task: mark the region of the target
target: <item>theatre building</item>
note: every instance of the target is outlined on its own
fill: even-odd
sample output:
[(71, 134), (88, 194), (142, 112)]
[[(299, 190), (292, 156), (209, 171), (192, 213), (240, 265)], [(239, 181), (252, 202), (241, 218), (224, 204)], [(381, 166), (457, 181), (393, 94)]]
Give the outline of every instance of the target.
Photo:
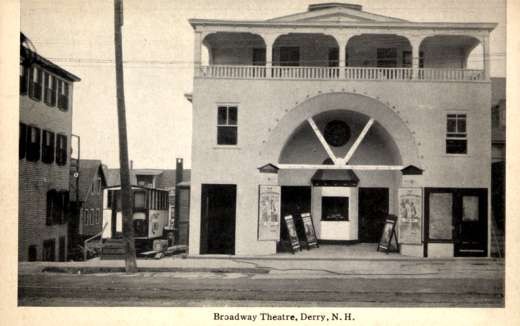
[(311, 5), (306, 12), (260, 21), (234, 21), (203, 19), (190, 19), (195, 35), (193, 93), (187, 96), (193, 107), (193, 131), (189, 245), (189, 255), (221, 254), (226, 255), (275, 255), (281, 252), (288, 237), (284, 216), (292, 215), (300, 234), (301, 214), (310, 213), (318, 242), (343, 244), (346, 253), (355, 243), (378, 243), (388, 213), (398, 216), (396, 231), (401, 255), (427, 257), (488, 256), (490, 240), (491, 93), (489, 36), (496, 23), (420, 23), (365, 12), (360, 5), (328, 3)]

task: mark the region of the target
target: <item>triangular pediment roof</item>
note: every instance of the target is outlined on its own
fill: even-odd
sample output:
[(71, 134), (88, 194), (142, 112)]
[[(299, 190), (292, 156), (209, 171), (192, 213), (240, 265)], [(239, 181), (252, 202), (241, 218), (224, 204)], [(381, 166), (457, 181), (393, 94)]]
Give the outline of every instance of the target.
[(347, 22), (405, 22), (406, 20), (388, 16), (378, 15), (357, 9), (351, 8), (351, 5), (337, 3), (326, 4), (321, 8), (311, 9), (305, 12), (269, 19), (268, 22), (306, 22), (310, 23), (315, 22), (317, 23), (322, 22), (336, 22), (340, 23)]

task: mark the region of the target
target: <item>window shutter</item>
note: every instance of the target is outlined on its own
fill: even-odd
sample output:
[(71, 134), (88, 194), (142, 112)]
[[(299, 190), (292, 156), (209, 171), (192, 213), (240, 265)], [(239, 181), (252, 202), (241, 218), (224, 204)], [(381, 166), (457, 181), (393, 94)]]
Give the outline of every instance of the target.
[(57, 80), (55, 76), (52, 76), (51, 93), (51, 106), (55, 106), (56, 105), (56, 101), (57, 93), (56, 95), (57, 89)]
[(40, 158), (40, 129), (36, 127), (32, 126), (27, 127), (27, 150), (26, 159), (30, 161), (35, 162), (39, 160)]
[(21, 159), (25, 158), (26, 153), (27, 133), (27, 128), (25, 124), (21, 123), (18, 125), (20, 126), (19, 131), (19, 159)]

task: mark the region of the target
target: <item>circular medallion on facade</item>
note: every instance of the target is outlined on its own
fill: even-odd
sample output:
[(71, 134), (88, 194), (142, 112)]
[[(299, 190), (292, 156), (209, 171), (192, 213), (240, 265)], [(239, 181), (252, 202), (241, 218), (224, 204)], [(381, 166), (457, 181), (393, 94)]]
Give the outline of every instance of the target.
[(338, 120), (335, 120), (328, 122), (324, 130), (324, 137), (328, 144), (332, 146), (337, 147), (345, 145), (348, 141), (350, 139), (351, 133), (349, 126), (343, 121)]

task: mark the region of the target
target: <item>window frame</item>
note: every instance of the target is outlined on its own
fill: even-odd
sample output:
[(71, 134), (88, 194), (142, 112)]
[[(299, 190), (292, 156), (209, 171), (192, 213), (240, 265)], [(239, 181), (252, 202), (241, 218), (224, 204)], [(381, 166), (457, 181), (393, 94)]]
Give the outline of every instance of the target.
[(56, 106), (57, 98), (57, 79), (55, 75), (47, 71), (44, 71), (43, 74), (44, 78), (43, 79), (43, 95), (44, 103), (51, 107), (55, 107)]
[(66, 112), (69, 110), (70, 103), (69, 99), (69, 95), (70, 91), (69, 90), (70, 86), (68, 82), (61, 78), (57, 78), (57, 106), (61, 111)]
[[(27, 125), (26, 128), (26, 152), (25, 156), (26, 160), (32, 162), (36, 162), (40, 160), (41, 156), (41, 129), (33, 125)], [(33, 139), (33, 134), (34, 136), (34, 142)]]
[[(238, 131), (239, 125), (238, 121), (239, 113), (239, 105), (236, 103), (217, 103), (216, 118), (216, 145), (226, 147), (235, 147), (239, 145), (238, 138)], [(220, 131), (225, 129), (233, 128), (235, 130), (234, 143), (219, 142), (220, 138), (219, 139)], [(229, 113), (231, 108), (235, 108), (235, 123), (230, 125)], [(219, 116), (221, 108), (224, 108), (226, 113), (225, 118), (225, 123), (220, 123), (220, 118)]]
[(67, 145), (68, 141), (67, 140), (68, 136), (60, 133), (56, 133), (56, 144), (55, 149), (56, 153), (55, 158), (56, 164), (59, 166), (65, 166), (67, 163), (68, 152)]
[(54, 162), (55, 156), (55, 133), (52, 132), (46, 129), (42, 130), (41, 139), (41, 160), (42, 162), (47, 164), (51, 164)]
[[(448, 155), (469, 155), (468, 144), (468, 114), (465, 112), (446, 112), (445, 147), (445, 153)], [(464, 148), (463, 152), (454, 151), (453, 149), (449, 150), (449, 143), (455, 141), (460, 141), (464, 142)], [(464, 121), (464, 130), (459, 130), (459, 121)], [(454, 121), (455, 130), (450, 130), (450, 121)]]
[(29, 89), (29, 70), (27, 66), (24, 62), (20, 62), (20, 78), (19, 83), (20, 83), (19, 87), (19, 91), (20, 95), (28, 95)]
[[(44, 71), (42, 67), (38, 65), (32, 65), (30, 69), (29, 80), (29, 90), (28, 88), (29, 97), (36, 101), (42, 101), (43, 93), (43, 71)], [(37, 71), (37, 74), (35, 78), (35, 75), (35, 71)], [(35, 80), (36, 77), (36, 82)]]

